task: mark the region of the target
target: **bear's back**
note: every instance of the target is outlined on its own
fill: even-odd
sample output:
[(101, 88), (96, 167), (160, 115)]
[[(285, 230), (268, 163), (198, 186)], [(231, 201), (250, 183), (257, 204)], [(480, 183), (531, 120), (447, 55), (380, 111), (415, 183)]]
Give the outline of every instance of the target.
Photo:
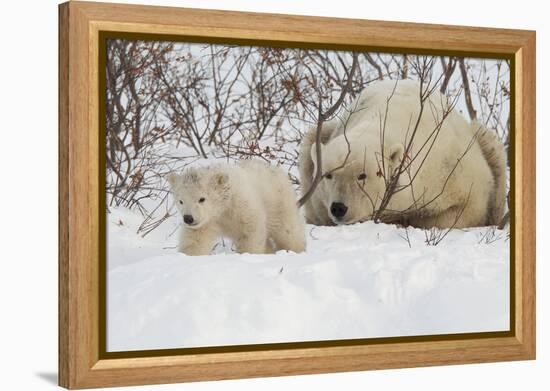
[(240, 161), (237, 165), (246, 177), (247, 181), (261, 188), (271, 188), (280, 186), (281, 182), (285, 183), (289, 181), (287, 175), (279, 167), (272, 165), (266, 162), (254, 159), (246, 160)]
[(457, 110), (452, 108), (451, 102), (435, 88), (425, 103), (421, 114), (420, 93), (420, 83), (412, 80), (388, 80), (376, 82), (368, 86), (352, 103), (349, 110), (343, 116), (332, 137), (336, 137), (345, 133), (351, 137), (359, 137), (368, 143), (379, 142), (383, 132), (386, 145), (391, 145), (397, 143), (403, 143), (410, 138), (415, 130), (415, 145), (419, 146), (437, 135), (437, 142), (433, 146), (447, 151), (455, 149), (464, 149), (470, 143), (473, 136), (470, 124)]
[(236, 167), (238, 171), (233, 177), (233, 186), (237, 186), (238, 190), (242, 197), (246, 199), (249, 204), (254, 204), (260, 206), (268, 216), (275, 217), (283, 212), (288, 213), (288, 211), (284, 211), (280, 208), (287, 209), (292, 205), (292, 210), (295, 210), (296, 196), (288, 175), (279, 167), (267, 163), (259, 160), (241, 160)]

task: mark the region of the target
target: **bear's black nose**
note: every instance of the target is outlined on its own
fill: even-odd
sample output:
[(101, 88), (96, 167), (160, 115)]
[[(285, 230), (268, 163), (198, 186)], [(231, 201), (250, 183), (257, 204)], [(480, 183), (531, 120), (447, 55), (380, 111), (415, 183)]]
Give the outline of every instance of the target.
[(184, 215), (183, 218), (185, 223), (188, 224), (192, 224), (194, 221), (194, 219), (192, 215)]
[(331, 205), (330, 210), (332, 215), (338, 219), (342, 218), (346, 213), (348, 209), (348, 208), (345, 204), (338, 202), (333, 202)]

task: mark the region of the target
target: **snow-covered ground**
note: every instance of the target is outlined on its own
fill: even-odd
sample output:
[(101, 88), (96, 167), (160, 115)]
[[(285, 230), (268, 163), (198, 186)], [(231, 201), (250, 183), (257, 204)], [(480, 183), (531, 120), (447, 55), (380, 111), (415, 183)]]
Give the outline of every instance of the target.
[(234, 254), (229, 243), (220, 243), (211, 256), (191, 257), (176, 252), (178, 218), (174, 216), (144, 238), (135, 232), (143, 219), (139, 213), (114, 207), (108, 215), (108, 331), (108, 351), (119, 351), (229, 345), (474, 332), (509, 330), (509, 242), (505, 231), (492, 231), (487, 228), (451, 231), (438, 246), (427, 245), (424, 231), (368, 222), (351, 226), (325, 227), (307, 226), (307, 252), (300, 254), (282, 252), (272, 255)]

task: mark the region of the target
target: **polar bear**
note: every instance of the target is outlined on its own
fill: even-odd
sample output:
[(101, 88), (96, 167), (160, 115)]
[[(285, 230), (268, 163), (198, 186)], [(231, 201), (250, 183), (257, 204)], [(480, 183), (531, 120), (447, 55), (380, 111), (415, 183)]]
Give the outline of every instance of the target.
[(299, 213), (293, 188), (287, 176), (281, 169), (259, 161), (247, 160), (234, 165), (226, 165), (220, 164), (207, 167), (189, 168), (181, 174), (171, 173), (167, 177), (175, 203), (183, 219), (184, 225), (180, 232), (179, 251), (189, 255), (209, 255), (216, 239), (225, 236), (233, 240), (239, 253), (268, 253), (280, 250), (303, 252), (305, 248), (305, 232), (304, 223)]
[[(382, 203), (391, 175), (398, 178), (396, 189), (380, 216), (382, 221), (424, 228), (470, 227), (499, 224), (506, 208), (506, 158), (503, 146), (492, 132), (476, 122), (469, 123), (457, 110), (452, 108), (447, 98), (435, 90), (425, 102), (421, 113), (420, 92), (426, 90), (426, 86), (410, 80), (376, 82), (368, 86), (342, 115), (323, 124), (320, 136), (322, 179), (312, 196), (304, 205), (306, 222), (319, 225), (350, 224), (372, 219)], [(315, 143), (317, 128), (313, 127), (303, 137), (299, 157), (299, 165), (302, 195), (307, 192), (315, 175), (317, 155)], [(408, 168), (400, 176), (394, 176), (401, 168)]]

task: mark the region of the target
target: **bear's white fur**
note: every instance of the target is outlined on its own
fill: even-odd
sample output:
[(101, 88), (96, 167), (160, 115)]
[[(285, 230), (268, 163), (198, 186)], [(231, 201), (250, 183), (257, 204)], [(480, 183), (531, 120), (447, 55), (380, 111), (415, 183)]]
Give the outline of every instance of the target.
[[(408, 165), (412, 158), (409, 172), (400, 176), (399, 185), (406, 185), (414, 176), (413, 185), (394, 194), (385, 211), (389, 221), (424, 228), (469, 227), (500, 224), (506, 205), (506, 160), (503, 146), (492, 133), (478, 123), (470, 123), (454, 108), (440, 125), (442, 118), (450, 106), (446, 98), (436, 90), (425, 103), (411, 149), (405, 159)], [(333, 171), (329, 177), (324, 177), (305, 207), (306, 222), (318, 225), (349, 224), (370, 219), (379, 205), (386, 188), (382, 173), (389, 178), (399, 165), (404, 155), (405, 148), (412, 135), (420, 110), (420, 83), (408, 80), (396, 81), (379, 81), (368, 86), (342, 115), (324, 123), (321, 131), (322, 153), (321, 158), (323, 174)], [(303, 138), (299, 158), (300, 177), (303, 194), (308, 190), (315, 174), (316, 149), (315, 145), (316, 127), (312, 127)], [(343, 217), (337, 218), (331, 211), (331, 206), (344, 204), (347, 209)]]
[(269, 253), (280, 250), (299, 252), (305, 251), (305, 234), (304, 223), (299, 213), (293, 188), (287, 176), (281, 169), (259, 161), (250, 160), (240, 162), (236, 165), (214, 165), (209, 167), (189, 168), (181, 174), (170, 173), (167, 178), (171, 188), (171, 192), (180, 213), (184, 219), (183, 227), (180, 232), (179, 251), (189, 255), (209, 255), (217, 238), (226, 237), (232, 239), (238, 253)]

